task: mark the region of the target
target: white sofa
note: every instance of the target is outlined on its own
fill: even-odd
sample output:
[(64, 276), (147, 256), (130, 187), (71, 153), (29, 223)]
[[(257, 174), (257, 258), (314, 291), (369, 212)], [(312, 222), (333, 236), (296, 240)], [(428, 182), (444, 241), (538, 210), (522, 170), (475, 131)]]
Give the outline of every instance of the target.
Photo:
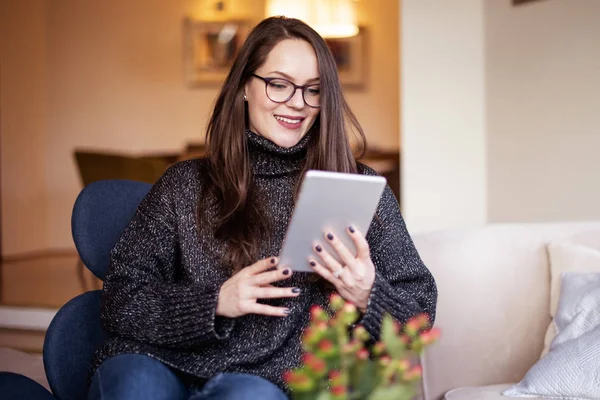
[(600, 222), (579, 222), (573, 223), (493, 225), (469, 229), (451, 229), (413, 235), (414, 242), (422, 258), (436, 279), (439, 293), (436, 323), (442, 334), (440, 340), (428, 350), (423, 360), (424, 374), (424, 396), (426, 400), (446, 399), (451, 400), (510, 400), (500, 394), (504, 389), (521, 380), (530, 367), (539, 359), (544, 345), (544, 336), (551, 320), (549, 313), (550, 295), (550, 266), (546, 245), (553, 240), (567, 240), (572, 237), (585, 237), (600, 244)]

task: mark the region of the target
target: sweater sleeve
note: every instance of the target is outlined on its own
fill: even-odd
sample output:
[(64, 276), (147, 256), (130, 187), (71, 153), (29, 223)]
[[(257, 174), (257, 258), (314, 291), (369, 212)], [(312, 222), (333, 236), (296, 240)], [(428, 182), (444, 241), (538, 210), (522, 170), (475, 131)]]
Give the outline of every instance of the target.
[(233, 328), (234, 320), (215, 316), (220, 286), (177, 280), (177, 265), (179, 259), (176, 229), (177, 219), (172, 196), (177, 193), (177, 176), (176, 167), (171, 167), (151, 189), (111, 253), (110, 264), (104, 283), (102, 296), (101, 317), (105, 329), (115, 335), (145, 343), (169, 348), (188, 349), (198, 346), (207, 341), (226, 339)]
[(437, 294), (437, 290), (434, 278), (422, 261), (407, 230), (399, 209), (398, 203), (390, 188), (386, 187), (367, 236), (367, 240), (370, 246), (371, 258), (375, 266), (376, 272), (374, 284), (369, 297), (366, 311), (358, 323), (363, 325), (375, 339), (379, 339), (382, 317), (388, 313), (401, 323), (420, 313), (427, 313), (433, 325), (435, 317)]

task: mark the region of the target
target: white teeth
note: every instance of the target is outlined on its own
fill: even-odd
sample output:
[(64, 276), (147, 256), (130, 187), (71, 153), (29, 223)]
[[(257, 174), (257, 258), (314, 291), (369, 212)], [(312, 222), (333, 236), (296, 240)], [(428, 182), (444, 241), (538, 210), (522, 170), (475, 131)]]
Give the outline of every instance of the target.
[(292, 124), (296, 124), (301, 122), (301, 120), (290, 119), (282, 117), (276, 116), (275, 118), (281, 121)]

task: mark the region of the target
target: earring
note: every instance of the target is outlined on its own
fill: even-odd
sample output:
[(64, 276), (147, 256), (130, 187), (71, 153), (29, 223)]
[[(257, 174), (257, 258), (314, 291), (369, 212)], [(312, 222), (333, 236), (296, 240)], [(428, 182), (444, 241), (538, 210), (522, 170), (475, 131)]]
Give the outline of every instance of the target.
[(245, 93), (243, 96), (244, 101), (247, 101), (247, 97)]

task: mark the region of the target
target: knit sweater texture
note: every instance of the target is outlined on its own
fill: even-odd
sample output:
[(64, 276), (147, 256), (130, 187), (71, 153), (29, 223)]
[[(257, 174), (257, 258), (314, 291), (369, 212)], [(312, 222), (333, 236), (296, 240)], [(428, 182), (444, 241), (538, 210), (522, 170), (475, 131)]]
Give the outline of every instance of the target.
[[(111, 261), (104, 283), (102, 297), (101, 320), (110, 337), (96, 352), (91, 365), (91, 374), (105, 360), (113, 356), (126, 353), (144, 354), (161, 361), (196, 384), (223, 372), (246, 373), (264, 377), (289, 392), (282, 378), (283, 372), (301, 364), (301, 336), (309, 321), (309, 309), (314, 303), (326, 308), (331, 290), (309, 278), (312, 273), (294, 273), (291, 278), (273, 284), (282, 287), (299, 287), (302, 295), (295, 298), (260, 300), (266, 304), (290, 308), (290, 314), (285, 318), (251, 314), (232, 319), (215, 315), (220, 287), (233, 273), (221, 262), (225, 249), (224, 241), (215, 237), (210, 222), (198, 226), (196, 218), (198, 207), (202, 207), (205, 221), (214, 221), (216, 212), (211, 204), (199, 204), (205, 181), (208, 163), (204, 158), (176, 163), (154, 184), (111, 253)], [(434, 319), (437, 297), (435, 281), (419, 256), (407, 231), (396, 200), (390, 188), (386, 186), (367, 236), (376, 275), (366, 311), (357, 322), (363, 325), (374, 338), (378, 338), (382, 317), (387, 311), (401, 322), (423, 311)], [(300, 177), (300, 171), (306, 158), (308, 134), (294, 147), (282, 148), (267, 139), (247, 131), (247, 139), (254, 184), (264, 204), (265, 218), (272, 220), (272, 239), (260, 247), (260, 259), (279, 254), (294, 207), (294, 187)], [(376, 175), (375, 171), (359, 163), (359, 174)]]

